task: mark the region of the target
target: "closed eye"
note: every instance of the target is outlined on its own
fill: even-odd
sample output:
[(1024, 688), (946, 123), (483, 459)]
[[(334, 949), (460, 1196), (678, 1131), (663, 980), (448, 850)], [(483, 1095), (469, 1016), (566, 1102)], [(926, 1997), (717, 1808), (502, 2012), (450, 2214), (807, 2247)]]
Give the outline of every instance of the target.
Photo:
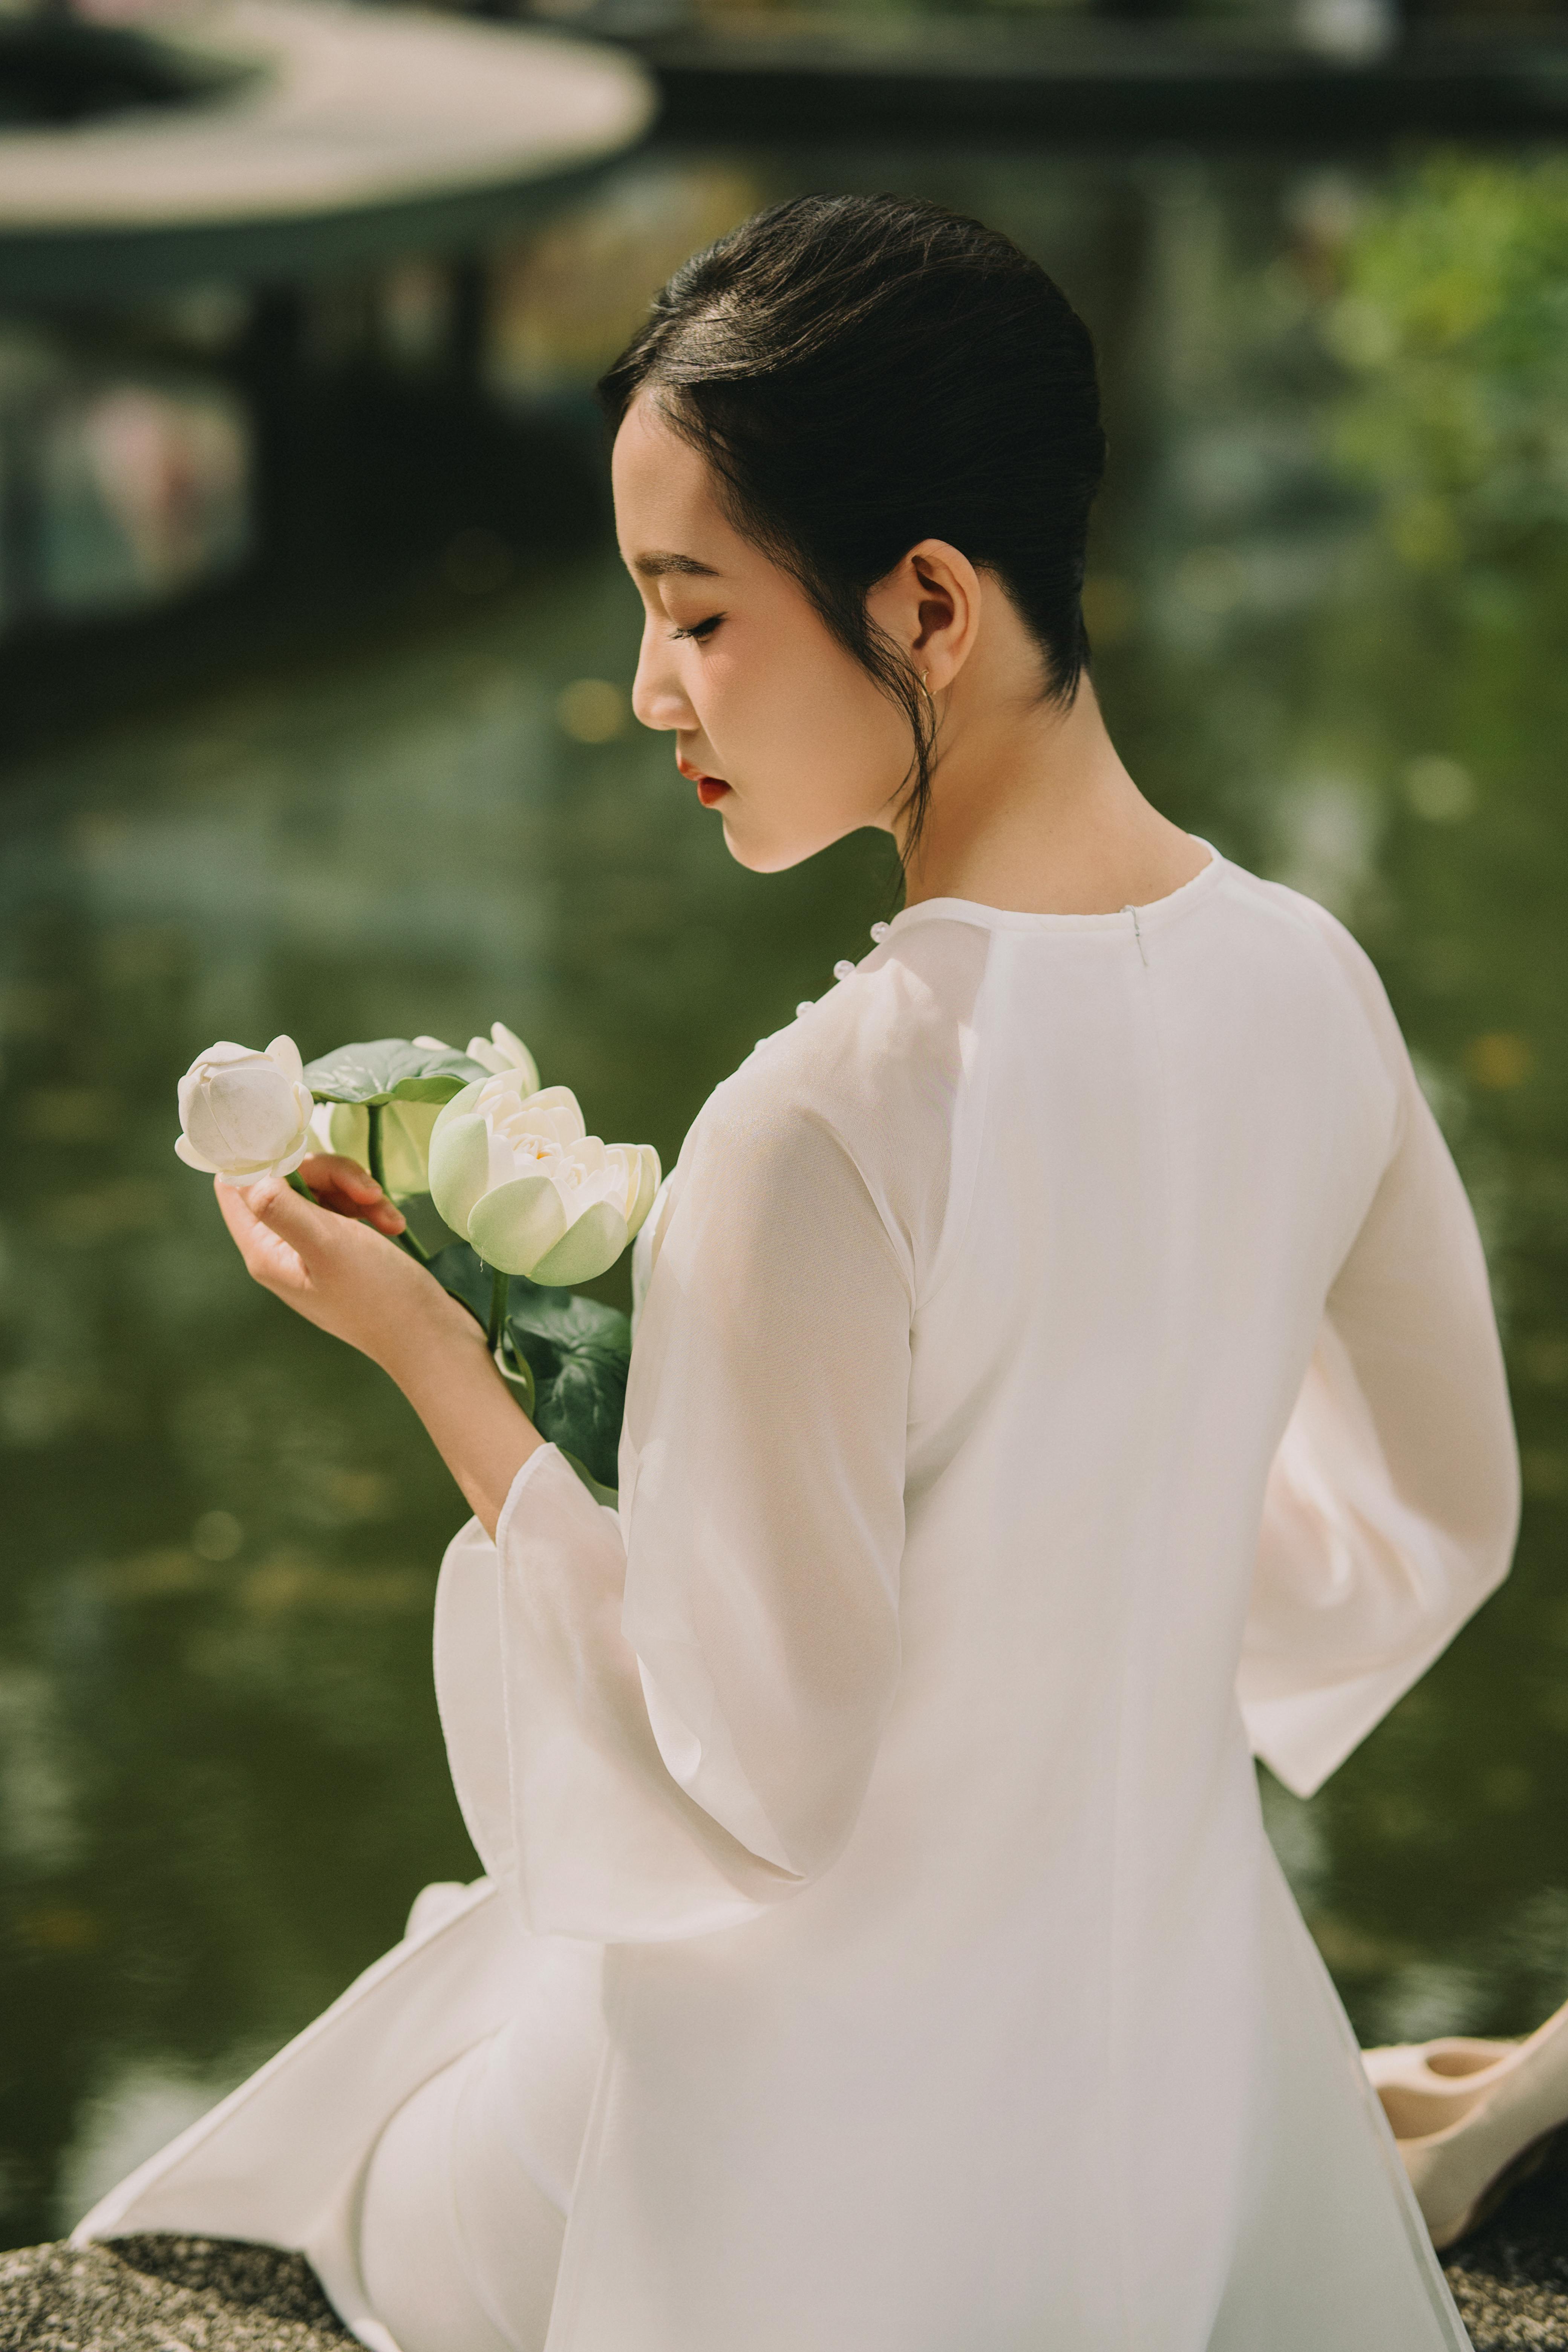
[(725, 616), (721, 612), (685, 627), (676, 626), (671, 629), (670, 635), (673, 640), (689, 640), (700, 642), (710, 637), (718, 627)]

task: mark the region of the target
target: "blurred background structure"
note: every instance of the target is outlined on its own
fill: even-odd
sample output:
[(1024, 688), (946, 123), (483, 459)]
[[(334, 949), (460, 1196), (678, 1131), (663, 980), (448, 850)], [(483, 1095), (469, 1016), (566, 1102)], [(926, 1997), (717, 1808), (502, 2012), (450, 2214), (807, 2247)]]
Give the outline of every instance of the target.
[(614, 554), (591, 385), (670, 268), (759, 205), (805, 188), (899, 189), (982, 214), (1059, 277), (1098, 337), (1113, 451), (1086, 598), (1100, 690), (1132, 772), (1178, 822), (1333, 907), (1378, 960), (1483, 1220), (1526, 1452), (1527, 1523), (1513, 1583), (1313, 1803), (1264, 1788), (1270, 1829), (1364, 2041), (1528, 2028), (1568, 1993), (1568, 18), (1558, 0), (1065, 0), (800, 9), (708, 0), (553, 0), (436, 17), (310, 0), (50, 0), (0, 16), (0, 1436), (6, 1486), (0, 1607), (0, 2229), (10, 2244), (46, 2237), (312, 2014), (393, 1937), (419, 1884), (475, 1870), (447, 1782), (428, 1675), (429, 1600), (458, 1498), (381, 1377), (249, 1289), (199, 1183), (173, 1159), (174, 1078), (211, 1038), (293, 1033), (308, 1055), (353, 1036), (517, 1027), (605, 1132), (652, 1137), (669, 1161), (703, 1094), (889, 911), (896, 880), (881, 842), (858, 839), (784, 877), (743, 875), (626, 703), (640, 613)]

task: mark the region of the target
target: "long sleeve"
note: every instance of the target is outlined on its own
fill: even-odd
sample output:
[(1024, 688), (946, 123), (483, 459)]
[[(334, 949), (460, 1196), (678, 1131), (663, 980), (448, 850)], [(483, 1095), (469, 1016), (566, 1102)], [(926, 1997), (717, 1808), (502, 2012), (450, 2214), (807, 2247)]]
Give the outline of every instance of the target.
[(1394, 1148), (1363, 1224), (1333, 1284), (1304, 1386), (1270, 1473), (1238, 1689), (1254, 1749), (1297, 1794), (1310, 1796), (1426, 1670), (1508, 1570), (1519, 1515), (1518, 1464), (1507, 1387), (1481, 1248), (1468, 1199), (1378, 990), (1376, 1008), (1399, 1093)]
[(741, 1921), (821, 1874), (851, 1832), (899, 1672), (898, 1607), (910, 1321), (910, 1274), (847, 1150), (820, 1117), (794, 1104), (773, 1105), (750, 1068), (710, 1101), (681, 1159), (634, 1343), (618, 1513), (596, 1506), (552, 1447), (537, 1452), (521, 1472), (498, 1528), (499, 1617), (511, 1813), (521, 1888), (534, 1928), (617, 1942), (686, 1937)]

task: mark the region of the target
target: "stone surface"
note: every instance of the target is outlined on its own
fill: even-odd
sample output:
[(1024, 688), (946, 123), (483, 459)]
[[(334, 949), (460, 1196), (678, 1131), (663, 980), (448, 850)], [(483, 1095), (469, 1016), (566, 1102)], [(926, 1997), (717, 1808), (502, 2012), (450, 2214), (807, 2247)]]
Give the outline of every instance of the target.
[(1538, 2168), (1516, 2186), (1495, 2215), (1445, 2257), (1449, 2284), (1477, 2352), (1514, 2352), (1514, 2347), (1531, 2347), (1533, 2352), (1568, 2352), (1568, 2131), (1566, 2127), (1543, 2145)]
[(4, 2352), (335, 2352), (357, 2343), (335, 2317), (304, 2257), (254, 2244), (160, 2234), (129, 2237), (80, 2249), (62, 2242), (0, 2254), (0, 2346)]
[[(267, 2246), (149, 2233), (79, 2249), (60, 2242), (0, 2253), (0, 2352), (340, 2352), (356, 2343), (334, 2315), (305, 2259)], [(1568, 2132), (1567, 2128), (1547, 2144), (1539, 2169), (1515, 2188), (1497, 2214), (1448, 2255), (1445, 2267), (1477, 2352), (1568, 2352)]]

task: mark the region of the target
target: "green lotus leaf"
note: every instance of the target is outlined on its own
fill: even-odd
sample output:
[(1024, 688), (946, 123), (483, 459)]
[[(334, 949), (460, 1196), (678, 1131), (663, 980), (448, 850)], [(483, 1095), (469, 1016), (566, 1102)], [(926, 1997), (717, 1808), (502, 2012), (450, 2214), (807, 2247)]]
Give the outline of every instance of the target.
[(431, 1197), (438, 1214), (456, 1234), (467, 1234), (473, 1209), (483, 1195), (489, 1178), (489, 1131), (484, 1118), (469, 1112), (450, 1119), (445, 1111), (439, 1114), (430, 1139), (427, 1160), (427, 1179)]
[[(446, 1290), (466, 1307), (482, 1327), (488, 1326), (491, 1291), (491, 1274), (467, 1241), (457, 1241), (432, 1254), (427, 1267)], [(510, 1286), (514, 1292), (520, 1286), (515, 1276)]]
[(584, 1350), (619, 1351), (624, 1358), (630, 1355), (630, 1326), (628, 1318), (622, 1311), (578, 1294), (542, 1288), (537, 1282), (513, 1277), (509, 1293), (508, 1323), (533, 1339), (549, 1342), (563, 1354)]
[[(602, 1499), (613, 1499), (631, 1348), (630, 1322), (624, 1313), (595, 1300), (559, 1290), (548, 1290), (523, 1276), (513, 1276), (509, 1283), (506, 1336), (512, 1355), (530, 1368), (536, 1386), (532, 1421), (542, 1435), (585, 1470)], [(429, 1269), (484, 1327), (489, 1318), (491, 1273), (468, 1244), (457, 1242), (434, 1255)]]
[(465, 1053), (421, 1046), (404, 1039), (392, 1038), (345, 1045), (307, 1065), (303, 1081), (318, 1101), (357, 1104), (384, 1104), (394, 1100), (445, 1103), (472, 1083), (483, 1081), (489, 1073)]
[(618, 1490), (616, 1486), (605, 1485), (595, 1477), (582, 1460), (562, 1446), (562, 1456), (585, 1486), (596, 1503), (615, 1508), (618, 1503)]
[(508, 1328), (514, 1350), (529, 1361), (535, 1375), (537, 1403), (534, 1425), (563, 1452), (580, 1459), (595, 1481), (613, 1490), (618, 1478), (617, 1458), (631, 1350), (631, 1327), (626, 1315), (596, 1300), (514, 1279), (509, 1291)]
[[(612, 1489), (618, 1481), (617, 1462), (629, 1354), (586, 1349), (559, 1359), (553, 1376), (546, 1381), (534, 1365), (537, 1406), (534, 1425), (563, 1452), (582, 1460), (596, 1481)], [(531, 1354), (532, 1344), (525, 1339), (513, 1343)]]
[(626, 1218), (609, 1203), (602, 1201), (594, 1204), (571, 1224), (552, 1248), (526, 1268), (536, 1281), (548, 1286), (564, 1286), (595, 1278), (613, 1265), (627, 1245), (629, 1235)]
[[(532, 1274), (541, 1260), (550, 1254), (566, 1229), (566, 1213), (558, 1189), (547, 1175), (516, 1177), (483, 1193), (470, 1210), (468, 1220), (468, 1237), (487, 1265), (511, 1274)], [(451, 1131), (461, 1133), (461, 1124)]]

